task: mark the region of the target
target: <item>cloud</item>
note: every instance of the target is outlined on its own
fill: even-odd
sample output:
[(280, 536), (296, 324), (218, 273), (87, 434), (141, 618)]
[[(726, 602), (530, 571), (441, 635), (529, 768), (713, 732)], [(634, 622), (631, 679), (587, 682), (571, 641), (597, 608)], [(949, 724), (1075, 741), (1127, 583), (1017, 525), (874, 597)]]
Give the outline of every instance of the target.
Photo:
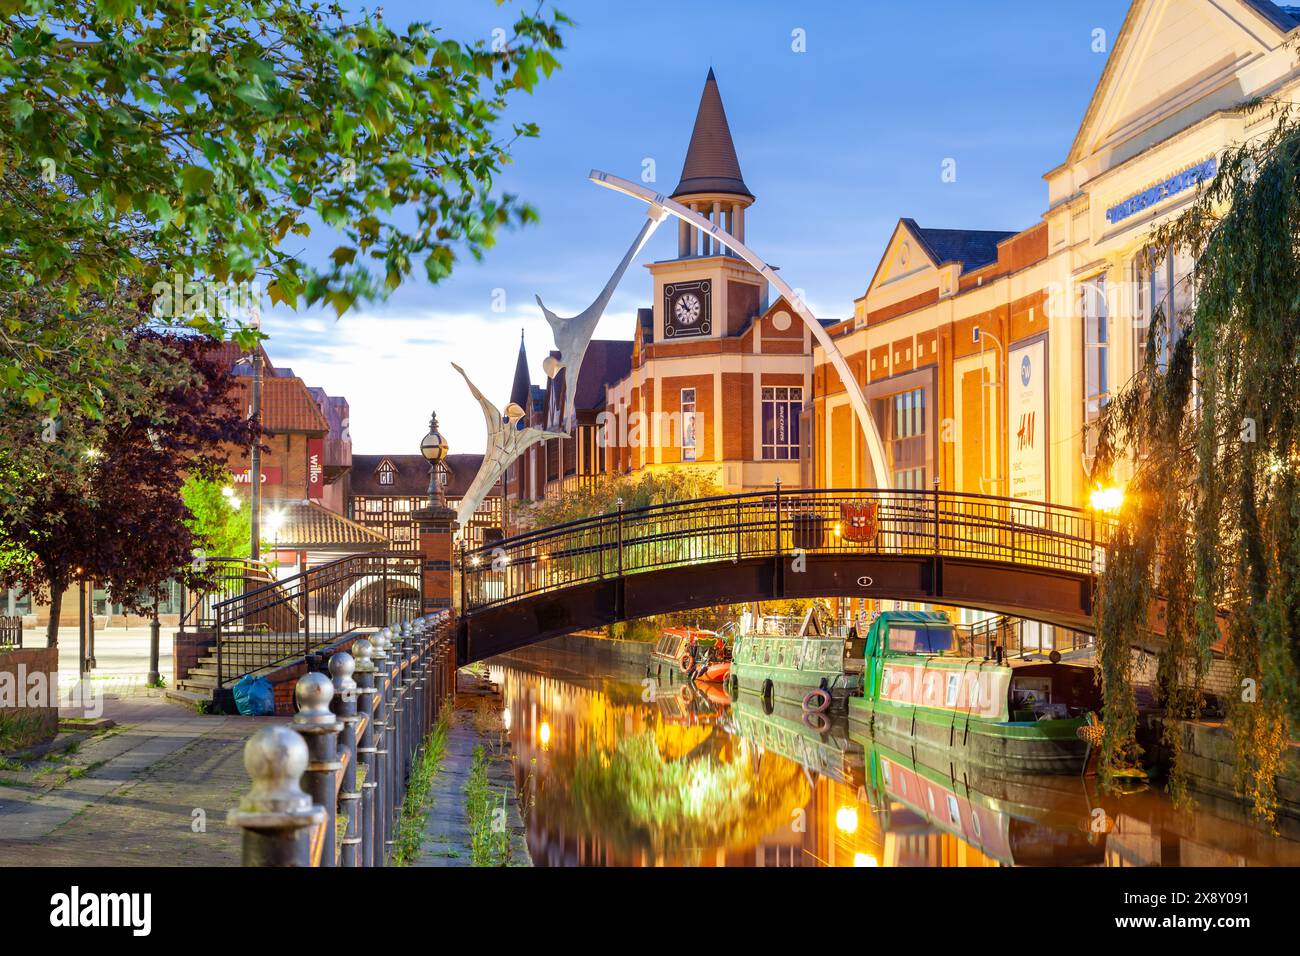
[[(550, 331), (535, 304), (531, 309), (510, 311), (505, 314), (441, 311), (436, 309), (349, 313), (340, 319), (298, 315), (282, 310), (269, 313), (264, 320), (267, 352), (278, 367), (289, 367), (308, 384), (348, 399), (354, 453), (416, 453), (434, 410), (453, 453), (480, 453), (487, 439), (480, 409), (449, 363), (458, 362), (483, 393), (501, 408), (508, 401), (519, 345), (519, 331), (523, 328), (532, 381), (540, 385), (546, 381), (540, 363), (553, 346)], [(597, 337), (630, 339), (635, 313), (607, 313), (597, 330)], [(562, 314), (568, 314), (569, 303), (557, 303)]]

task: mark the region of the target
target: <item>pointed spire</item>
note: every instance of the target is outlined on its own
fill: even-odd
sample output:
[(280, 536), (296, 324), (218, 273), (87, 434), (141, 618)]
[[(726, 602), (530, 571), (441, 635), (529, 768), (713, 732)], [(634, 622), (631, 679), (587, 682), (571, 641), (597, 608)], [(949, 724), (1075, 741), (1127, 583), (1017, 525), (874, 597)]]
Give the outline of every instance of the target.
[(713, 69), (710, 67), (700, 102), (680, 181), (673, 193), (673, 197), (701, 193), (728, 193), (753, 198), (743, 180), (722, 101)]
[(524, 341), (524, 332), (521, 327), (521, 336), (515, 372), (510, 395), (510, 401), (517, 404), (526, 410), (529, 408), (529, 398), (531, 386), (531, 377), (529, 373)]

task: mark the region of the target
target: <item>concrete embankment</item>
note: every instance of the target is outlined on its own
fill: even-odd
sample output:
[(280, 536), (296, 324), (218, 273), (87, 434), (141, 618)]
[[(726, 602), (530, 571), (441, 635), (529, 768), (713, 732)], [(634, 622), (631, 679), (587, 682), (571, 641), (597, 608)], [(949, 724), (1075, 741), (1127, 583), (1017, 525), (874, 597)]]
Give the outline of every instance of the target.
[[(1182, 752), (1180, 759), (1189, 776), (1189, 785), (1196, 792), (1210, 797), (1215, 805), (1221, 807), (1235, 807), (1244, 812), (1248, 808), (1236, 789), (1235, 769), (1236, 761), (1236, 747), (1230, 728), (1224, 723), (1204, 721), (1177, 721), (1182, 738)], [(1300, 836), (1300, 743), (1291, 741), (1276, 783), (1278, 802), (1278, 829), (1285, 834)], [(1160, 726), (1157, 718), (1151, 717), (1146, 728), (1149, 740), (1148, 749), (1155, 760), (1162, 765), (1167, 764), (1169, 756), (1166, 748), (1158, 742)]]

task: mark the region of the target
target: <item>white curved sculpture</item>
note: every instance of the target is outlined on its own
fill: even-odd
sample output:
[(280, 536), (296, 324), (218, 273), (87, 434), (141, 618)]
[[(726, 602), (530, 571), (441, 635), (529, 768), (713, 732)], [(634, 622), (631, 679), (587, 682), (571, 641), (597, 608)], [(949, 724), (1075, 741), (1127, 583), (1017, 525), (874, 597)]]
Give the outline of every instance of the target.
[(554, 379), (562, 367), (569, 369), (565, 383), (565, 403), (561, 422), (564, 430), (571, 434), (576, 426), (575, 402), (579, 375), (584, 357), (597, 325), (617, 286), (631, 262), (668, 214), (663, 207), (652, 203), (648, 212), (648, 218), (600, 294), (588, 308), (576, 316), (563, 318), (548, 310), (539, 296), (534, 296), (551, 329), (560, 358), (547, 357), (543, 365), (548, 378)]
[(461, 375), (483, 411), (487, 432), (487, 444), (482, 465), (457, 507), (457, 520), (462, 530), (466, 528), (484, 498), (514, 460), (526, 449), (537, 442), (550, 438), (567, 438), (566, 434), (527, 427), (524, 420), (525, 410), (513, 402), (508, 405), (505, 415), (480, 392), (459, 365), (452, 363), (453, 368)]
[(865, 395), (842, 354), (825, 330), (789, 285), (756, 254), (719, 225), (688, 209), (669, 197), (617, 176), (593, 169), (588, 177), (592, 182), (663, 209), (725, 245), (755, 269), (787, 299), (826, 353), (844, 385), (865, 440), (874, 477), (874, 487), (890, 488), (889, 471), (884, 446), (868, 408)]

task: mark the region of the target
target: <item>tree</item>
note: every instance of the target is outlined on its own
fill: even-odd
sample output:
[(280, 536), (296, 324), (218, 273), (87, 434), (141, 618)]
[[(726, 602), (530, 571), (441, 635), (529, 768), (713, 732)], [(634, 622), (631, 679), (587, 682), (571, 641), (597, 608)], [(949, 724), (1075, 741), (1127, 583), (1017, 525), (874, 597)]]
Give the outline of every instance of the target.
[(197, 473), (187, 476), (181, 488), (181, 495), (189, 515), (185, 523), (194, 534), (205, 554), (216, 557), (247, 557), (251, 552), (251, 503), (225, 492), (233, 486), (231, 476), (225, 468), (217, 468), (206, 474)]
[[(1300, 711), (1300, 328), (1300, 127), (1291, 108), (1276, 108), (1272, 133), (1228, 151), (1193, 206), (1153, 236), (1154, 249), (1183, 248), (1197, 258), (1195, 310), (1175, 316), (1159, 312), (1148, 331), (1143, 365), (1102, 416), (1096, 470), (1107, 478), (1117, 470), (1132, 469), (1115, 539), (1110, 545), (1101, 585), (1098, 639), (1106, 718), (1103, 757), (1108, 767), (1137, 755), (1130, 647), (1148, 641), (1152, 602), (1166, 601), (1160, 691), (1169, 718), (1199, 714), (1213, 647), (1223, 639), (1241, 691), (1227, 700), (1227, 716), (1237, 747), (1238, 784), (1257, 814), (1272, 820), (1276, 803), (1275, 779)], [(1173, 719), (1165, 721), (1165, 741), (1174, 753), (1173, 790), (1180, 793), (1184, 780), (1179, 729)]]
[(530, 508), (524, 519), (531, 527), (542, 527), (614, 512), (621, 498), (625, 511), (639, 508), (719, 494), (719, 487), (706, 471), (692, 468), (682, 468), (668, 471), (644, 472), (637, 476), (603, 476), (591, 484), (578, 486), (562, 491), (558, 496), (540, 501)]
[[(125, 406), (108, 405), (100, 416), (67, 416), (49, 442), (35, 438), (36, 421), (31, 421), (33, 440), (0, 451), (0, 471), (5, 481), (0, 506), (0, 570), (0, 587), (20, 587), (51, 606), (48, 642), (55, 645), (63, 592), (80, 577), (102, 582), (112, 600), (142, 614), (157, 601), (161, 586), (179, 573), (186, 584), (199, 584), (203, 569), (190, 566), (201, 540), (187, 523), (193, 520), (181, 494), (185, 474), (212, 474), (223, 445), (247, 446), (258, 438), (255, 428), (229, 398), (234, 378), (208, 355), (208, 341), (200, 337), (139, 333), (126, 346), (144, 372)], [(25, 405), (11, 401), (11, 412), (20, 414)]]
[[(233, 333), (246, 348), (257, 338), (244, 308), (260, 297), (247, 284), (265, 282), (271, 303), (331, 305), (340, 315), (358, 301), (383, 297), (420, 268), (432, 283), (449, 274), (459, 250), (479, 258), (501, 226), (533, 220), (533, 209), (492, 189), (517, 137), (537, 135), (536, 125), (517, 121), (503, 138), (498, 128), (506, 102), (555, 70), (565, 16), (520, 13), (511, 33), (464, 45), (424, 22), (394, 31), (375, 14), (351, 19), (342, 6), (299, 0), (0, 0), (0, 226), (0, 389), (53, 416), (70, 403), (89, 416), (100, 413), (109, 391), (141, 371), (126, 344), (144, 313), (166, 326), (192, 328), (217, 337)], [(323, 225), (340, 242), (329, 256), (312, 262), (302, 240)]]

